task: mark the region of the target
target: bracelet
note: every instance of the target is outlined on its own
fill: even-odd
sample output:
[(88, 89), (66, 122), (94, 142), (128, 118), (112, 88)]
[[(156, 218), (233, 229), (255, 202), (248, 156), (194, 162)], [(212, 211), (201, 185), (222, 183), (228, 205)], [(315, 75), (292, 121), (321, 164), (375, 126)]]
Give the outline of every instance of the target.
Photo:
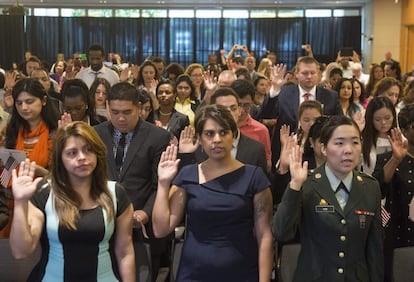
[(5, 92), (12, 91), (13, 88), (10, 88), (6, 86), (5, 88), (4, 86), (4, 90)]

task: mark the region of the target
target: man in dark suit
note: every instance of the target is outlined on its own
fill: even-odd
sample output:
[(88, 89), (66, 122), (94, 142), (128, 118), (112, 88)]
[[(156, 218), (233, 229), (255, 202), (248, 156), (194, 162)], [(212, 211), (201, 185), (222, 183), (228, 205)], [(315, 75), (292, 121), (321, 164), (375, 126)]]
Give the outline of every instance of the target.
[(283, 77), (280, 77), (284, 67), (277, 66), (273, 69), (275, 78), (272, 81), (271, 97), (265, 101), (262, 114), (263, 118), (269, 118), (276, 117), (277, 121), (271, 142), (272, 148), (272, 170), (274, 170), (280, 154), (280, 127), (285, 124), (290, 126), (291, 131), (296, 132), (298, 128), (298, 110), (301, 103), (306, 100), (316, 100), (322, 103), (323, 111), (324, 115), (343, 115), (337, 93), (317, 86), (320, 79), (320, 71), (319, 64), (313, 57), (303, 57), (297, 61), (295, 74), (298, 84), (296, 84), (281, 87), (284, 82)]
[[(262, 168), (264, 172), (267, 172), (267, 166), (264, 146), (263, 144), (244, 135), (239, 131), (238, 135), (233, 144), (232, 155), (238, 160), (243, 163), (258, 166)], [(221, 105), (225, 107), (229, 110), (236, 121), (238, 120), (241, 112), (239, 105), (239, 100), (238, 96), (233, 89), (224, 87), (217, 90), (211, 97), (211, 103)], [(197, 148), (191, 145), (189, 150), (182, 152), (183, 148), (181, 145), (182, 141), (186, 141), (180, 139), (180, 153), (179, 158), (181, 158), (182, 165), (196, 162), (199, 163), (207, 159), (207, 157), (205, 153), (201, 151), (201, 147), (197, 146)], [(192, 133), (189, 132), (190, 136), (184, 136), (192, 142)], [(195, 154), (182, 154), (185, 153), (190, 153), (195, 151)]]
[[(107, 96), (111, 120), (97, 125), (95, 129), (108, 148), (108, 173), (109, 179), (121, 183), (129, 196), (134, 207), (134, 218), (136, 219), (133, 237), (134, 241), (137, 281), (151, 281), (150, 271), (143, 234), (145, 235), (143, 225), (149, 233), (152, 257), (155, 258), (153, 244), (156, 239), (152, 239), (151, 220), (151, 215), (155, 198), (157, 183), (157, 167), (161, 154), (169, 144), (170, 136), (168, 132), (139, 118), (141, 108), (137, 91), (130, 83), (122, 82), (113, 86), (109, 91)], [(157, 270), (154, 270), (156, 276)]]

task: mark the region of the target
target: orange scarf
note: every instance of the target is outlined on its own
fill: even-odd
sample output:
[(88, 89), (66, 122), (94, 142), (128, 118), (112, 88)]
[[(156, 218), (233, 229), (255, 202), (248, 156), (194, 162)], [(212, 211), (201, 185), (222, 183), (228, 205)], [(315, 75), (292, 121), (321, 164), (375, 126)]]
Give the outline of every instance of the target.
[[(47, 168), (49, 160), (49, 149), (52, 145), (52, 141), (49, 138), (49, 130), (47, 126), (43, 120), (41, 120), (38, 126), (32, 131), (28, 132), (24, 130), (23, 126), (20, 127), (16, 142), (16, 150), (23, 150), (27, 152), (27, 157), (31, 161), (35, 161), (37, 165)], [(24, 141), (26, 138), (30, 139), (31, 138), (40, 137), (34, 145), (31, 151), (26, 150), (28, 146), (26, 146)]]

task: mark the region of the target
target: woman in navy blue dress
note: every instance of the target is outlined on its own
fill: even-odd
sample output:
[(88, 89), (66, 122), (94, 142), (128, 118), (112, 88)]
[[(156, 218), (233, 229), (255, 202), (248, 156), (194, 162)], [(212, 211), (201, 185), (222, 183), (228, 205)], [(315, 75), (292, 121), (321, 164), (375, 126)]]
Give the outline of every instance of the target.
[(176, 281), (270, 281), (273, 259), (272, 237), (269, 223), (272, 212), (272, 199), (268, 180), (261, 168), (240, 163), (231, 156), (231, 151), (237, 131), (237, 126), (231, 114), (226, 108), (216, 105), (211, 105), (199, 110), (195, 120), (195, 129), (198, 139), (209, 158), (205, 162), (184, 167), (175, 178), (179, 162), (176, 158), (177, 147), (171, 146), (162, 154), (158, 169), (158, 188), (153, 213), (153, 228), (156, 236), (162, 237), (172, 232), (187, 214), (187, 234), (183, 249)]

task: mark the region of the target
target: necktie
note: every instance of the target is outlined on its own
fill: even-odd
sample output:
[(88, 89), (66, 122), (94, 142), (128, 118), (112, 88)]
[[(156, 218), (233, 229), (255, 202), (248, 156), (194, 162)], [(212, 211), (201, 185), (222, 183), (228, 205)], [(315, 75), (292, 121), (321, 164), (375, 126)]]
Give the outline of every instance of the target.
[(117, 149), (116, 150), (115, 163), (117, 171), (119, 172), (121, 168), (123, 163), (125, 147), (126, 139), (126, 134), (128, 133), (121, 133), (121, 137), (118, 143)]
[(345, 207), (349, 196), (349, 192), (343, 182), (341, 180), (341, 182), (335, 192), (335, 196), (336, 196), (338, 202), (342, 209)]
[(307, 93), (303, 94), (304, 101), (308, 101), (311, 95), (310, 93)]

